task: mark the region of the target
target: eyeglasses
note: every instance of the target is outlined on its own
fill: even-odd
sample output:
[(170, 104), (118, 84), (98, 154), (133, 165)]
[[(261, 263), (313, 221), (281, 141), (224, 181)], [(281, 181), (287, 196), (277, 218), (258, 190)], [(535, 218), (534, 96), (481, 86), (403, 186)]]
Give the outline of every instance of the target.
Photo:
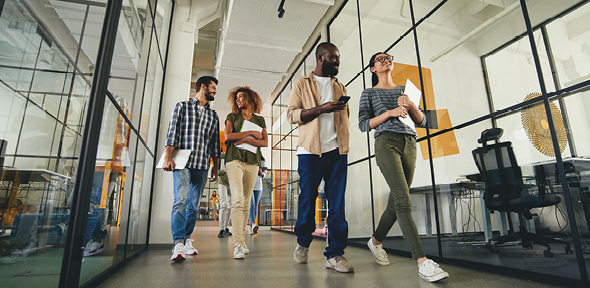
[(384, 56), (378, 57), (375, 59), (375, 63), (376, 62), (384, 63), (387, 60), (391, 62), (393, 61), (393, 56), (391, 56), (387, 55), (389, 56)]

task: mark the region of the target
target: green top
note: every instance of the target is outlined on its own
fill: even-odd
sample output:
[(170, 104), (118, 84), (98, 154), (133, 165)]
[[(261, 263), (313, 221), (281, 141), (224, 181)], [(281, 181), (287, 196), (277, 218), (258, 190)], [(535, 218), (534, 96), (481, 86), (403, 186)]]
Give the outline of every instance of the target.
[[(261, 160), (261, 149), (259, 148), (257, 149), (257, 153), (255, 154), (249, 151), (237, 148), (234, 141), (226, 141), (226, 148), (227, 146), (225, 164), (226, 164), (234, 160), (239, 160), (249, 164), (259, 165)], [(244, 118), (241, 114), (237, 115), (233, 113), (227, 115), (226, 121), (232, 122), (233, 129), (232, 133), (240, 132), (244, 122)], [(263, 117), (253, 114), (249, 121), (263, 128), (267, 128)]]

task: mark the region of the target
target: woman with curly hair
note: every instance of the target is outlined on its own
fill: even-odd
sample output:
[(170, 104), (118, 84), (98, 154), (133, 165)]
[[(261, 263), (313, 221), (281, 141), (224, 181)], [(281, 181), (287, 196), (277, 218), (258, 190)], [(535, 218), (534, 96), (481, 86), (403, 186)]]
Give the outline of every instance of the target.
[[(233, 88), (229, 93), (228, 100), (232, 108), (232, 113), (228, 114), (226, 118), (225, 137), (227, 150), (225, 162), (231, 193), (231, 217), (233, 229), (234, 249), (234, 259), (243, 259), (249, 250), (245, 244), (245, 236), (251, 198), (261, 160), (261, 149), (257, 148), (255, 153), (235, 146), (245, 143), (258, 147), (265, 147), (269, 144), (264, 117), (253, 114), (261, 111), (263, 104), (259, 95), (248, 86)], [(261, 132), (255, 131), (241, 131), (246, 120), (262, 128)]]

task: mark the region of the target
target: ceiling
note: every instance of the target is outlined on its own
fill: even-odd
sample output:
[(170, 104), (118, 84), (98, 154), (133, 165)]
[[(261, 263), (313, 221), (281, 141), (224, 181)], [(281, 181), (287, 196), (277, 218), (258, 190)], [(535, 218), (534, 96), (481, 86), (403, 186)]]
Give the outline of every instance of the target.
[[(198, 3), (197, 11), (208, 11), (213, 14), (215, 10), (210, 8), (221, 4), (222, 13), (198, 30), (193, 63), (193, 82), (201, 75), (214, 75), (219, 79), (217, 100), (212, 106), (222, 114), (230, 109), (225, 97), (230, 89), (239, 86), (249, 86), (260, 95), (268, 108), (263, 109), (261, 115), (270, 116), (270, 101), (276, 88), (287, 76), (287, 72), (296, 58), (300, 53), (329, 8), (334, 5), (334, 0), (289, 0), (284, 3), (285, 14), (282, 18), (278, 18), (278, 10), (281, 0), (250, 0), (228, 1), (222, 0)], [(197, 18), (208, 18), (205, 14)]]

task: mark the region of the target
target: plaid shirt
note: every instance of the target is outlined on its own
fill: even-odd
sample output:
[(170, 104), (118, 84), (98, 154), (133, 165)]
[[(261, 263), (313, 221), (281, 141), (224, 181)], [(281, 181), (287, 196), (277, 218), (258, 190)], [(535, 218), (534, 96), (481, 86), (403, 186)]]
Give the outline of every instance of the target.
[(179, 102), (175, 107), (169, 127), (166, 139), (166, 146), (172, 146), (176, 149), (188, 149), (192, 150), (186, 168), (208, 170), (210, 164), (209, 157), (220, 157), (221, 154), (219, 128), (219, 119), (217, 114), (207, 103), (201, 111), (199, 108), (199, 104), (195, 98), (190, 99), (192, 100)]

